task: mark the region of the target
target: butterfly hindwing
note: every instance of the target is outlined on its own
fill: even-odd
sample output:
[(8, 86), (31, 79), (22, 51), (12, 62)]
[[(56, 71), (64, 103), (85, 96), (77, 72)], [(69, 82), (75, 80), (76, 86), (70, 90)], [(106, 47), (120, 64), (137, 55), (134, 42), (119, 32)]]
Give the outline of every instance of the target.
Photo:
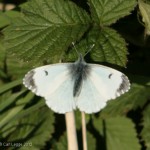
[(83, 81), (81, 93), (80, 93), (79, 97), (76, 98), (76, 104), (80, 111), (83, 111), (90, 114), (90, 113), (94, 113), (99, 111), (100, 110), (105, 107), (106, 103), (107, 100), (101, 95), (94, 85), (92, 81), (91, 79), (90, 81), (90, 77), (89, 79), (88, 77), (86, 81)]

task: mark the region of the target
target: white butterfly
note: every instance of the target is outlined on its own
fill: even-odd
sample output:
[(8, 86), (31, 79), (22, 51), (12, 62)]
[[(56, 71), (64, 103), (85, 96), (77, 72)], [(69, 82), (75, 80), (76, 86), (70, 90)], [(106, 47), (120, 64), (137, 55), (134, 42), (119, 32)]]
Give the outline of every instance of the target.
[(128, 91), (130, 87), (129, 79), (122, 73), (114, 69), (105, 66), (94, 64), (89, 64), (85, 62), (81, 55), (76, 62), (72, 63), (63, 63), (48, 65), (36, 68), (32, 70), (26, 74), (23, 80), (23, 84), (35, 94), (45, 98), (47, 106), (53, 110), (58, 113), (64, 113), (69, 112), (77, 108), (81, 111), (83, 111), (86, 113), (95, 113), (99, 111), (106, 106), (106, 102), (111, 99), (114, 99), (124, 93)]

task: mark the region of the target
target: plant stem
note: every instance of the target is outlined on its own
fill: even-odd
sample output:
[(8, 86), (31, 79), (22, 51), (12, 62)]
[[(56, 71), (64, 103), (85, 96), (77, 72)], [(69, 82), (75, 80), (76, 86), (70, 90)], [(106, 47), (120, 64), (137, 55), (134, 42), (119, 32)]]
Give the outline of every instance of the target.
[(77, 136), (76, 131), (75, 121), (74, 112), (72, 111), (73, 112), (68, 112), (65, 114), (66, 122), (67, 133), (68, 145), (68, 150), (78, 150)]
[(82, 132), (83, 146), (83, 150), (87, 150), (87, 143), (86, 130), (86, 124), (85, 113), (83, 112), (81, 112), (82, 118)]

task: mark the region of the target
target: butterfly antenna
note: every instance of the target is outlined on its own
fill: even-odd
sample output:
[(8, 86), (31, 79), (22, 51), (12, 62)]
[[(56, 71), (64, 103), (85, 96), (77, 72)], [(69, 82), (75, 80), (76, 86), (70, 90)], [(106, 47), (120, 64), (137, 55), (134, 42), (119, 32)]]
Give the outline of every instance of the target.
[[(85, 54), (84, 57), (92, 50), (95, 45), (96, 44), (92, 44), (89, 49)], [(75, 46), (75, 43), (73, 41), (72, 44), (78, 55), (79, 57), (81, 55), (78, 51)]]
[(96, 44), (92, 44), (89, 49), (85, 54), (84, 57), (92, 50), (95, 45)]
[(76, 48), (75, 43), (73, 41), (72, 44), (74, 48), (75, 49), (77, 54), (80, 55), (77, 49)]

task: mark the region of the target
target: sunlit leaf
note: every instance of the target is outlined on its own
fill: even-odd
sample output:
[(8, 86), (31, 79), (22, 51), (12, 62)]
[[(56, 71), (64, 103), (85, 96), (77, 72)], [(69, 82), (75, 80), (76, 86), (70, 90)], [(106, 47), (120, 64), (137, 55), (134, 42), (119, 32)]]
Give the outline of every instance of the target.
[[(127, 58), (127, 52), (126, 43), (124, 39), (114, 30), (110, 28), (104, 28), (102, 29), (95, 27), (91, 30), (90, 30), (88, 34), (85, 39), (84, 39), (77, 45), (77, 49), (84, 55), (91, 47), (94, 43), (94, 47), (91, 49), (90, 54), (91, 57), (94, 62), (105, 62), (113, 64), (120, 66), (126, 66)], [(73, 55), (69, 56), (70, 60), (76, 59), (72, 56)]]
[(126, 16), (126, 15), (130, 14), (130, 11), (133, 10), (136, 4), (136, 1), (134, 0), (110, 0), (112, 1), (104, 0), (88, 0), (89, 2), (90, 9), (92, 14), (92, 19), (98, 24), (102, 26), (107, 25), (109, 25), (115, 22), (122, 17)]
[(24, 14), (24, 15), (16, 20), (7, 28), (4, 31), (6, 42), (7, 51), (13, 53), (27, 61), (33, 61), (37, 63), (43, 63), (43, 61), (54, 62), (58, 62), (62, 57), (65, 51), (72, 42), (78, 40), (84, 33), (87, 29), (90, 21), (89, 17), (85, 11), (77, 6), (71, 1), (55, 0), (33, 0), (21, 6)]
[(145, 25), (144, 24), (145, 27), (145, 31), (146, 29), (145, 33), (148, 35), (150, 35), (150, 2), (148, 3), (147, 3), (142, 0), (138, 0), (139, 8), (140, 12), (142, 16), (142, 21), (143, 21)]

